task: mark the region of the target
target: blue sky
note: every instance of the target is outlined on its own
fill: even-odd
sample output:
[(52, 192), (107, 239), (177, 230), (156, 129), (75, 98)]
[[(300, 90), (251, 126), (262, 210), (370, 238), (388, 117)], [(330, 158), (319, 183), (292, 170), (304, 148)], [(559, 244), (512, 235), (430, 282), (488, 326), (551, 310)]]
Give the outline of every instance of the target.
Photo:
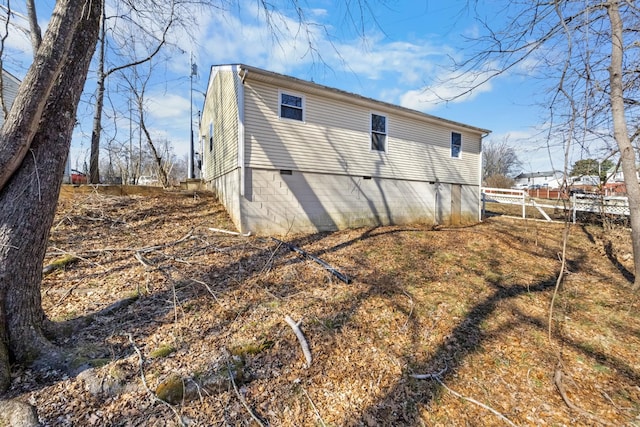
[[(461, 92), (451, 81), (451, 59), (463, 59), (470, 47), (466, 39), (478, 34), (479, 29), (472, 12), (463, 10), (466, 1), (389, 1), (385, 6), (372, 2), (376, 6), (373, 15), (366, 14), (364, 19), (347, 13), (345, 2), (324, 0), (306, 1), (305, 18), (313, 25), (301, 26), (294, 10), (284, 7), (270, 16), (275, 33), (265, 24), (265, 15), (256, 1), (247, 0), (228, 9), (199, 14), (197, 25), (192, 28), (200, 42), (194, 43), (184, 34), (174, 33), (171, 41), (183, 51), (173, 50), (171, 61), (159, 67), (148, 95), (150, 115), (148, 121), (154, 135), (172, 140), (176, 154), (183, 156), (189, 151), (189, 51), (193, 54), (200, 73), (194, 81), (194, 111), (201, 109), (203, 98), (197, 91), (205, 91), (210, 66), (215, 64), (244, 63), (414, 109), (452, 120), (492, 130), (489, 140), (508, 140), (518, 154), (525, 172), (551, 170), (551, 162), (545, 139), (543, 110), (537, 103), (541, 88), (533, 84), (524, 66), (481, 86), (472, 93), (450, 102), (440, 102), (435, 94), (449, 98)], [(20, 78), (24, 75), (31, 54), (27, 38), (17, 33), (10, 42), (13, 58), (5, 66)], [(75, 133), (71, 156), (74, 167), (88, 157), (90, 121), (81, 105), (81, 124)], [(44, 29), (55, 0), (39, 0), (37, 4)], [(554, 148), (551, 153), (555, 169), (562, 168), (563, 151)], [(484, 8), (479, 13), (497, 20), (498, 11)], [(458, 81), (468, 81), (473, 76), (459, 76)], [(573, 153), (574, 158), (589, 157), (584, 153)], [(96, 75), (90, 74), (89, 86)]]

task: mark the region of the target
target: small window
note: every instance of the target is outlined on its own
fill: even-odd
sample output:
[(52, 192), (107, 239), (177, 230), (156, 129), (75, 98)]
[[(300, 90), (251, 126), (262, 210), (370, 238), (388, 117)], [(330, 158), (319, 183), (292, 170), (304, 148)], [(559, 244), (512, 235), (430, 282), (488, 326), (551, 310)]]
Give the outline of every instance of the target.
[(304, 101), (303, 97), (281, 92), (280, 95), (280, 117), (295, 120), (304, 121)]
[(455, 132), (451, 132), (451, 157), (454, 158), (460, 158), (461, 156), (462, 141), (462, 137), (460, 133)]
[(385, 116), (380, 115), (371, 113), (371, 150), (376, 151), (386, 151), (387, 127), (386, 123), (387, 119)]
[(209, 126), (209, 150), (210, 152), (213, 151), (214, 130), (214, 126), (212, 122), (211, 122)]

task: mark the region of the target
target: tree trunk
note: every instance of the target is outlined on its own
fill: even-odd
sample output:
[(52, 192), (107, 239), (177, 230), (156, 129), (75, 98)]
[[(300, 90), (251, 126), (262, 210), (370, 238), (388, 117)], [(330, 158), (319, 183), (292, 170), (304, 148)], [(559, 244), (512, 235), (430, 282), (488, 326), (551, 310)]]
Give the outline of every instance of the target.
[[(19, 167), (29, 148), (31, 142), (38, 129), (41, 117), (50, 92), (61, 70), (62, 65), (71, 42), (69, 35), (73, 33), (82, 17), (84, 1), (70, 0), (56, 1), (56, 6), (49, 25), (48, 36), (43, 40), (34, 60), (21, 85), (12, 107), (0, 132), (0, 190), (4, 187), (11, 176)], [(60, 10), (65, 14), (59, 14), (55, 12)]]
[(96, 84), (96, 100), (91, 139), (89, 175), (89, 182), (92, 184), (100, 184), (99, 167), (99, 159), (100, 141), (102, 129), (101, 124), (104, 102), (105, 87), (107, 75), (105, 72), (106, 27), (105, 29), (105, 15), (103, 10), (100, 27), (98, 69), (97, 73), (98, 77)]
[(144, 111), (143, 106), (141, 101), (139, 101), (138, 106), (140, 114), (140, 125), (146, 137), (147, 143), (151, 150), (155, 161), (158, 174), (158, 176), (164, 189), (169, 187), (169, 182), (167, 173), (163, 166), (162, 157), (158, 153), (148, 130), (144, 121)]
[[(75, 121), (77, 107), (97, 40), (101, 5), (100, 1), (74, 0), (57, 0), (53, 16), (64, 17), (80, 9), (81, 13), (69, 28), (61, 28), (70, 42), (61, 41), (56, 53), (62, 59), (51, 91), (39, 92), (34, 95), (45, 97), (40, 123), (31, 142), (27, 146), (28, 154), (19, 164), (17, 169), (5, 186), (0, 191), (0, 332), (2, 340), (0, 347), (0, 390), (5, 390), (10, 384), (9, 358), (16, 362), (26, 363), (38, 360), (43, 363), (60, 361), (55, 348), (46, 338), (46, 318), (42, 308), (40, 290), (43, 262), (50, 230), (54, 215)], [(47, 41), (56, 36), (50, 27), (43, 40), (43, 48)], [(33, 67), (41, 67), (42, 63), (35, 63)]]
[(614, 137), (621, 153), (621, 163), (630, 211), (631, 232), (634, 261), (635, 276), (633, 288), (637, 290), (640, 286), (640, 183), (638, 179), (636, 167), (636, 155), (628, 133), (623, 94), (623, 86), (622, 73), (624, 49), (623, 34), (623, 24), (619, 9), (620, 0), (609, 0), (607, 4), (607, 11), (611, 26), (611, 61), (609, 69), (610, 85), (610, 95)]

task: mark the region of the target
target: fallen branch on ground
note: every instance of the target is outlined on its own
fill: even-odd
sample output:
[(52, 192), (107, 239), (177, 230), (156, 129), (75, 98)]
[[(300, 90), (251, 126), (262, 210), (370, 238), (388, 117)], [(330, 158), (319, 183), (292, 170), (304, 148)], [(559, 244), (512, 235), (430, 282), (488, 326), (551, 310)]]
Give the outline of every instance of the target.
[(227, 367), (229, 375), (230, 380), (234, 390), (237, 396), (247, 411), (251, 416), (261, 427), (265, 427), (265, 423), (258, 417), (248, 405), (240, 393), (235, 382), (233, 374), (229, 363), (227, 363)]
[(314, 261), (320, 265), (332, 274), (342, 281), (348, 284), (351, 283), (351, 279), (347, 276), (337, 270), (324, 261), (312, 255), (300, 248), (288, 243), (272, 237), (273, 240), (288, 247), (292, 251), (296, 252), (302, 256), (310, 259)]
[(135, 258), (145, 267), (149, 268), (153, 268), (154, 267), (153, 263), (146, 258), (139, 252), (135, 252), (134, 255)]
[(302, 390), (309, 401), (320, 423), (323, 427), (327, 427), (323, 420), (316, 406), (304, 387), (302, 387)]
[(554, 382), (559, 391), (560, 395), (567, 406), (574, 411), (585, 417), (604, 425), (610, 426), (614, 425), (587, 411), (579, 407), (572, 403), (568, 396), (564, 387), (563, 379), (564, 375), (562, 371), (560, 365), (556, 369), (554, 376)]
[(63, 268), (78, 261), (79, 258), (70, 254), (68, 254), (56, 260), (44, 267), (42, 273), (43, 275), (47, 275), (55, 271)]
[[(193, 236), (191, 231), (179, 239), (174, 241), (158, 245), (142, 247), (143, 248), (127, 247), (110, 247), (85, 251), (82, 252), (83, 256), (93, 255), (108, 252), (133, 252), (146, 253), (156, 251), (170, 247), (175, 246), (186, 241), (199, 238), (197, 236)], [(61, 253), (67, 253), (67, 252), (57, 248), (54, 248)], [(81, 259), (81, 256), (77, 254), (72, 254), (77, 257)]]
[(242, 234), (243, 233), (233, 231), (215, 228), (208, 228), (208, 230), (215, 232), (227, 234), (236, 235), (240, 236), (247, 237), (251, 236), (252, 233), (250, 232)]
[(138, 356), (139, 360), (139, 367), (141, 379), (143, 385), (146, 391), (152, 396), (154, 400), (158, 401), (169, 407), (176, 417), (178, 422), (178, 425), (183, 426), (182, 418), (176, 409), (169, 403), (162, 399), (158, 398), (156, 394), (152, 391), (150, 389), (147, 384), (144, 371), (144, 359), (141, 352), (135, 343), (131, 334), (127, 333), (126, 335), (134, 350)]
[(502, 420), (509, 425), (513, 427), (517, 427), (515, 424), (499, 412), (492, 408), (472, 398), (462, 395), (458, 393), (446, 386), (442, 380), (441, 376), (446, 372), (448, 368), (448, 364), (445, 364), (445, 367), (440, 371), (436, 373), (424, 374), (413, 374), (409, 376), (418, 379), (434, 379), (445, 389), (450, 393), (457, 397), (475, 404), (491, 412)]
[(517, 427), (517, 425), (515, 424), (506, 417), (499, 412), (492, 408), (472, 398), (467, 397), (460, 394), (447, 387), (438, 376), (435, 376), (434, 379), (444, 388), (449, 392), (455, 396), (468, 401), (477, 405), (491, 412), (502, 420), (509, 425), (513, 427)]
[(214, 299), (220, 306), (223, 310), (226, 310), (226, 307), (222, 304), (213, 291), (209, 285), (205, 282), (191, 278), (190, 279), (191, 281), (204, 286), (212, 296)]
[(299, 327), (299, 324), (295, 322), (292, 318), (287, 315), (285, 318), (286, 323), (292, 328), (300, 344), (305, 357), (307, 363), (307, 367), (310, 367), (312, 360), (311, 352), (310, 351), (309, 346), (302, 332)]
[(99, 263), (93, 262), (86, 258), (76, 253), (71, 252), (67, 251), (64, 250), (54, 246), (53, 249), (58, 251), (62, 254), (70, 256), (77, 259), (88, 263), (98, 267), (102, 269), (103, 271), (107, 271), (107, 269)]
[(417, 379), (430, 379), (441, 378), (444, 373), (448, 370), (448, 366), (445, 361), (445, 367), (441, 370), (436, 373), (422, 374), (410, 374), (411, 377)]
[(64, 295), (60, 297), (56, 304), (57, 305), (58, 305), (78, 287), (80, 283), (77, 283), (71, 287), (66, 291)]

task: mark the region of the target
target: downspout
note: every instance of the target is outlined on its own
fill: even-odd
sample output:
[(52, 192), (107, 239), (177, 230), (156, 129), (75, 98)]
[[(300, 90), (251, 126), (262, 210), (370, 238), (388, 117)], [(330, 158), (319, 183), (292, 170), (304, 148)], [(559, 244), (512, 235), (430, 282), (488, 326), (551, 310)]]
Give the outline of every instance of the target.
[(478, 188), (479, 194), (479, 222), (482, 222), (483, 218), (484, 205), (482, 191), (482, 186), (483, 186), (482, 182), (483, 168), (482, 170), (483, 162), (483, 141), (490, 133), (489, 131), (485, 134), (480, 136), (479, 164), (479, 190)]
[(238, 75), (240, 78), (240, 83), (238, 90), (238, 164), (240, 171), (240, 197), (245, 195), (245, 140), (245, 129), (244, 90), (245, 79), (249, 71), (240, 65), (239, 66)]

